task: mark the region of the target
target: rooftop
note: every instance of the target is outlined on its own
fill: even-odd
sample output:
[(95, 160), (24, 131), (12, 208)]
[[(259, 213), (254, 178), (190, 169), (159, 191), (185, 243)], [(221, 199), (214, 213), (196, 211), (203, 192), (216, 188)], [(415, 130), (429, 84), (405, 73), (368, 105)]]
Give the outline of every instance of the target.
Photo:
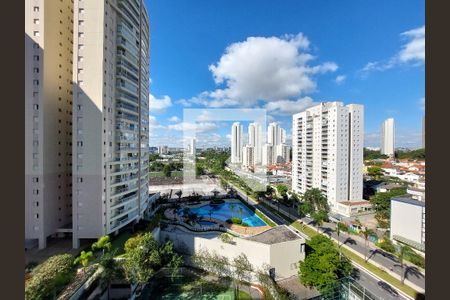
[(253, 236), (245, 238), (249, 240), (262, 243), (272, 245), (270, 244), (275, 244), (288, 241), (292, 241), (300, 239), (304, 239), (301, 236), (295, 233), (285, 225), (280, 225)]
[(364, 201), (343, 201), (338, 203), (340, 204), (350, 206), (366, 205), (370, 205), (370, 202), (368, 201), (362, 200)]
[(394, 201), (401, 202), (409, 204), (414, 205), (425, 207), (425, 202), (423, 201), (416, 200), (410, 197), (400, 196), (402, 197), (395, 197), (391, 198), (391, 201)]

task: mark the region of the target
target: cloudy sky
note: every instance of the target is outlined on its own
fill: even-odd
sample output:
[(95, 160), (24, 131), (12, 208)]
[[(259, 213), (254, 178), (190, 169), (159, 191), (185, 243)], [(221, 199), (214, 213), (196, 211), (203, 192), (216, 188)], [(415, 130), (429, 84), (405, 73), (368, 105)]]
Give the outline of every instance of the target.
[[(267, 111), (267, 121), (278, 120), (290, 136), (292, 115), (314, 104), (325, 101), (341, 101), (345, 104), (356, 103), (365, 105), (365, 144), (372, 147), (379, 146), (379, 131), (383, 120), (392, 116), (396, 120), (397, 147), (420, 147), (422, 117), (424, 113), (425, 93), (424, 82), (425, 38), (424, 15), (424, 1), (407, 0), (329, 1), (296, 1), (218, 0), (212, 1), (190, 0), (147, 0), (146, 4), (149, 12), (151, 28), (150, 55), (150, 145), (182, 146), (182, 131), (195, 125), (183, 117), (184, 109), (263, 108)], [(228, 145), (231, 121), (215, 121), (206, 119), (197, 123), (198, 145)]]

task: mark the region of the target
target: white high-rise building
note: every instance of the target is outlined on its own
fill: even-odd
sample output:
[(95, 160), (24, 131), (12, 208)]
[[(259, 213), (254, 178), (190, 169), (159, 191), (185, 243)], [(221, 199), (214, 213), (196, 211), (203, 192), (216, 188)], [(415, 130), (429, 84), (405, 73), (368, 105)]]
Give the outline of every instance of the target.
[(389, 118), (384, 121), (382, 125), (381, 132), (381, 154), (384, 154), (392, 157), (394, 156), (395, 144), (395, 127), (394, 120), (393, 118)]
[(277, 122), (273, 122), (268, 125), (267, 134), (267, 143), (272, 145), (275, 146), (281, 143), (281, 131), (278, 123)]
[(148, 205), (148, 159), (149, 129), (148, 125), (149, 65), (149, 26), (148, 15), (142, 0), (76, 1), (61, 1), (37, 0), (26, 1), (25, 10), (26, 111), (26, 158), (26, 197), (25, 204), (26, 222), (25, 239), (38, 239), (40, 248), (45, 248), (47, 237), (62, 234), (72, 234), (74, 248), (78, 247), (80, 239), (95, 239), (103, 235), (112, 233), (142, 218)]
[(364, 109), (362, 105), (352, 104), (344, 106), (342, 102), (326, 102), (310, 108), (293, 116), (292, 140), (293, 144), (292, 157), (292, 187), (295, 192), (303, 193), (312, 188), (319, 188), (327, 198), (331, 209), (336, 211), (336, 203), (343, 201), (361, 201), (363, 185), (363, 148), (364, 126)]
[(189, 154), (193, 156), (194, 158), (196, 155), (196, 142), (195, 138), (192, 138), (190, 141), (189, 150)]
[(254, 167), (255, 165), (255, 147), (253, 146), (247, 145), (243, 147), (243, 155), (242, 166), (247, 167)]
[(262, 165), (265, 166), (269, 166), (274, 164), (275, 162), (273, 147), (274, 148), (271, 144), (265, 144), (262, 149)]
[(279, 129), (280, 131), (279, 135), (280, 137), (280, 144), (285, 144), (286, 142), (286, 131), (285, 129), (280, 127)]
[(291, 147), (285, 144), (280, 144), (276, 146), (276, 159), (275, 159), (277, 163), (286, 163), (290, 162), (290, 151)]
[(255, 122), (256, 123), (250, 123), (248, 127), (248, 137), (249, 141), (248, 143), (249, 145), (254, 147), (254, 150), (255, 164), (260, 164), (262, 161), (262, 131), (261, 126), (259, 123)]
[(243, 127), (239, 122), (235, 122), (232, 126), (231, 133), (231, 163), (236, 164), (242, 163), (242, 159), (243, 139)]

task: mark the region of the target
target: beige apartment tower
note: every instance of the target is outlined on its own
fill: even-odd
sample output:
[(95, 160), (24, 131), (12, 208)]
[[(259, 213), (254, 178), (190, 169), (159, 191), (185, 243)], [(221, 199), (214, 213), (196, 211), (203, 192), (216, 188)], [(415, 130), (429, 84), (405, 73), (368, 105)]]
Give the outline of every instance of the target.
[(72, 160), (72, 76), (73, 46), (73, 2), (69, 0), (55, 1), (34, 0), (25, 2), (25, 243), (25, 247), (33, 247), (37, 241), (39, 248), (46, 248), (47, 236), (61, 234), (70, 227), (72, 220), (72, 180), (71, 176)]
[[(121, 228), (142, 218), (148, 205), (148, 162), (149, 20), (142, 0), (101, 0), (95, 1), (41, 1), (45, 7), (39, 25), (43, 26), (43, 35), (39, 36), (41, 45), (40, 50), (44, 58), (42, 81), (43, 97), (38, 99), (44, 104), (43, 110), (39, 112), (48, 124), (43, 124), (42, 135), (38, 135), (38, 157), (43, 155), (43, 169), (38, 163), (38, 176), (33, 175), (34, 155), (33, 115), (34, 101), (32, 55), (33, 43), (26, 45), (27, 77), (28, 84), (26, 102), (28, 108), (26, 112), (27, 172), (26, 178), (27, 182), (26, 217), (27, 222), (26, 239), (39, 239), (39, 244), (42, 249), (48, 236), (58, 233), (72, 233), (73, 247), (78, 247), (80, 239), (95, 239), (102, 235), (116, 232)], [(34, 201), (35, 185), (46, 186), (40, 194), (41, 224), (36, 224)], [(34, 4), (27, 3), (27, 35), (34, 34)], [(62, 56), (58, 52), (60, 43), (66, 52), (60, 64), (51, 62)], [(59, 20), (59, 7), (67, 2), (67, 13)], [(67, 27), (67, 33), (60, 34), (59, 23)], [(44, 178), (37, 183), (33, 182), (39, 175)], [(59, 88), (58, 80), (62, 80), (64, 84)], [(55, 183), (53, 177), (61, 181)], [(67, 94), (58, 95), (67, 90)]]

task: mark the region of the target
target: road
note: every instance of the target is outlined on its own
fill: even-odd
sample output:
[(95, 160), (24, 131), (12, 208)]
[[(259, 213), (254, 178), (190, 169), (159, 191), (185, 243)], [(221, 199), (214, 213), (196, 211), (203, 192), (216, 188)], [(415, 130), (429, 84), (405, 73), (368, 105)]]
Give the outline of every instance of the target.
[(367, 290), (370, 294), (374, 295), (377, 299), (382, 300), (409, 300), (409, 299), (401, 295), (397, 297), (394, 296), (390, 294), (390, 293), (378, 286), (378, 279), (377, 279), (364, 271), (360, 269), (358, 269), (358, 275), (354, 277), (355, 281)]

